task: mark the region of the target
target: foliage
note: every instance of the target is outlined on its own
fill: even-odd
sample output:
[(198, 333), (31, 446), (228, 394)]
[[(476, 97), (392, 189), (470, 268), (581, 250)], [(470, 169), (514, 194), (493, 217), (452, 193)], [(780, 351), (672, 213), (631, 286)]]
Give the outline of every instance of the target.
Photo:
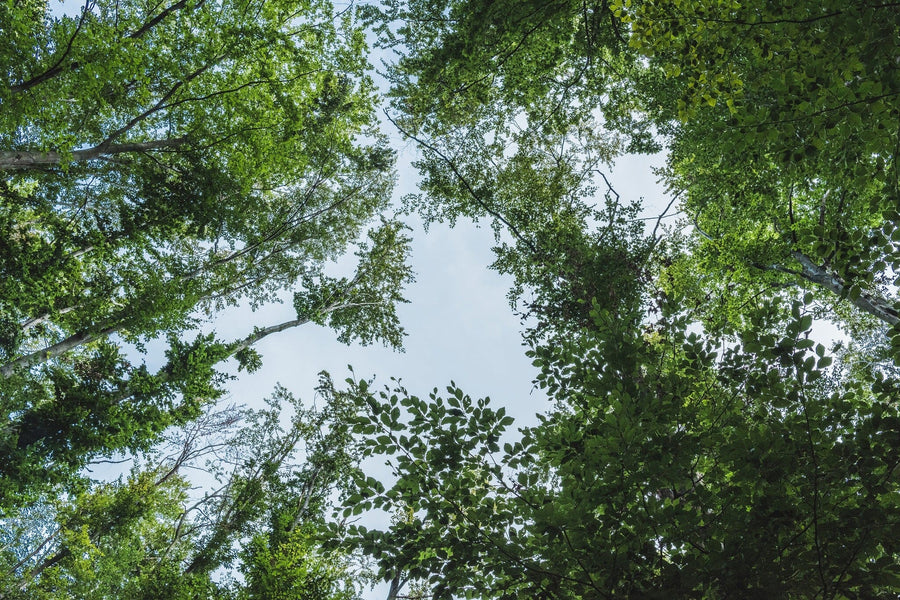
[[(48, 165), (6, 164), (4, 191), (7, 289), (2, 292), (14, 336), (7, 340), (7, 361), (80, 333), (89, 340), (115, 332), (133, 340), (185, 325), (191, 310), (212, 310), (245, 298), (258, 305), (315, 268), (321, 261), (338, 256), (386, 201), (391, 155), (378, 141), (372, 146), (356, 143), (358, 135), (371, 133), (373, 100), (360, 33), (348, 22), (333, 25), (328, 4), (266, 3), (257, 7), (210, 2), (178, 3), (149, 12), (141, 4), (88, 5), (79, 18), (46, 19), (46, 39), (35, 38), (30, 60), (15, 65), (39, 73), (6, 91), (2, 144), (18, 157), (55, 151), (59, 160)], [(85, 146), (104, 149), (98, 156), (76, 154)], [(4, 373), (39, 362), (35, 359), (5, 367)], [(92, 88), (99, 85), (120, 90), (112, 97)], [(169, 147), (140, 147), (162, 137)], [(40, 64), (53, 58), (65, 64), (56, 69)]]
[[(898, 27), (897, 14), (888, 6), (813, 2), (781, 6), (762, 3), (698, 2), (665, 5), (653, 2), (614, 3), (614, 12), (631, 27), (630, 43), (667, 77), (661, 85), (669, 102), (659, 102), (661, 123), (670, 140), (668, 183), (684, 193), (684, 206), (695, 228), (695, 236), (671, 273), (673, 289), (686, 290), (692, 300), (711, 305), (710, 321), (742, 326), (741, 307), (759, 295), (777, 294), (798, 300), (804, 290), (817, 291), (823, 314), (859, 330), (859, 319), (835, 302), (834, 294), (886, 325), (897, 325), (893, 267), (899, 264), (894, 236), (898, 193), (896, 152), (899, 80), (894, 59)], [(696, 286), (697, 273), (709, 274)]]
[[(647, 277), (646, 262), (655, 242), (642, 238), (643, 223), (637, 218), (637, 204), (620, 198), (601, 171), (623, 147), (649, 149), (657, 147), (645, 128), (631, 120), (614, 73), (634, 71), (630, 50), (604, 22), (608, 15), (582, 3), (552, 2), (481, 3), (442, 1), (385, 2), (380, 10), (370, 6), (362, 9), (382, 35), (381, 43), (400, 55), (389, 71), (394, 125), (420, 147), (421, 159), (414, 163), (422, 175), (421, 193), (407, 198), (407, 210), (417, 211), (428, 222), (466, 218), (488, 221), (497, 235), (497, 259), (494, 268), (515, 278), (511, 299), (524, 316), (537, 318), (543, 326), (534, 335), (547, 335), (569, 318), (589, 324), (589, 303), (592, 296), (614, 308), (621, 297), (641, 303), (638, 283)], [(601, 126), (606, 122), (619, 122), (624, 134)]]
[[(537, 3), (431, 0), (406, 3), (386, 1), (371, 17), (381, 24), (385, 43), (400, 53), (390, 72), (397, 122), (423, 149), (427, 215), (469, 215), (492, 218), (513, 236), (538, 215), (556, 214), (565, 192), (553, 192), (554, 204), (531, 200), (532, 194), (516, 194), (541, 178), (521, 176), (506, 194), (494, 192), (522, 154), (521, 145), (536, 147), (581, 177), (594, 177), (597, 166), (578, 163), (589, 155), (608, 163), (620, 152), (643, 152), (668, 147), (668, 166), (660, 175), (689, 218), (690, 231), (681, 245), (659, 244), (669, 258), (655, 268), (665, 289), (704, 310), (707, 328), (744, 329), (743, 308), (765, 295), (784, 298), (777, 317), (783, 321), (792, 302), (812, 290), (817, 296), (821, 315), (856, 331), (870, 327), (872, 318), (890, 326), (898, 324), (893, 278), (898, 261), (895, 234), (898, 182), (895, 162), (898, 114), (896, 51), (899, 24), (892, 6), (862, 3), (806, 2), (782, 6), (764, 2), (681, 1), (674, 3), (647, 0)], [(590, 133), (574, 136), (580, 146), (575, 161), (561, 150), (577, 129)], [(579, 204), (592, 205), (592, 191), (569, 188)], [(510, 207), (525, 203), (526, 218), (518, 218)], [(454, 179), (470, 193), (460, 194), (445, 183)], [(472, 175), (486, 170), (487, 187)]]
[[(454, 388), (423, 401), (402, 389), (379, 391), (352, 379), (346, 392), (365, 413), (356, 425), (365, 453), (389, 459), (397, 479), (393, 486), (362, 478), (345, 508), (349, 515), (374, 508), (404, 515), (385, 531), (356, 530), (358, 544), (379, 562), (382, 577), (394, 583), (425, 580), (436, 596), (581, 598), (644, 597), (891, 597), (899, 587), (896, 537), (896, 370), (885, 363), (897, 350), (881, 328), (896, 325), (897, 116), (896, 13), (890, 6), (806, 2), (785, 7), (762, 2), (528, 2), (431, 1), (383, 4), (382, 11), (368, 10), (400, 57), (390, 70), (397, 128), (420, 146), (425, 202), (414, 204), (427, 218), (486, 217), (500, 233), (497, 268), (517, 275), (514, 296), (539, 298), (538, 312), (559, 335), (543, 336), (541, 320), (524, 320), (541, 385), (555, 402), (554, 408), (499, 452), (505, 416)], [(653, 150), (659, 141), (670, 150), (662, 176), (688, 227), (667, 240), (622, 220), (597, 218), (594, 181), (617, 153)], [(853, 337), (838, 366), (809, 333), (815, 319), (837, 320)], [(602, 239), (594, 253), (568, 251), (572, 240)], [(614, 216), (625, 204), (616, 197), (608, 204)]]
[[(897, 179), (896, 13), (889, 6), (656, 1), (531, 3), (431, 0), (366, 9), (399, 59), (390, 68), (395, 125), (421, 148), (422, 196), (409, 199), (426, 219), (487, 218), (498, 232), (498, 269), (516, 276), (513, 297), (521, 302), (533, 355), (542, 372), (537, 381), (555, 401), (554, 409), (499, 452), (505, 416), (454, 388), (423, 401), (402, 389), (374, 391), (367, 382), (351, 381), (347, 391), (365, 413), (356, 425), (365, 453), (389, 459), (397, 480), (392, 486), (361, 477), (345, 508), (349, 515), (375, 508), (403, 515), (386, 531), (356, 530), (358, 544), (377, 560), (395, 598), (397, 583), (425, 580), (436, 596), (499, 597), (889, 597), (899, 586), (895, 537), (896, 379), (879, 327), (898, 323), (894, 286)], [(663, 182), (688, 218), (688, 230), (667, 239), (643, 232), (600, 172), (618, 153), (655, 150), (659, 141), (670, 149)], [(834, 368), (824, 346), (810, 339), (810, 327), (820, 317), (838, 321), (858, 340)], [(596, 182), (603, 180), (609, 220), (596, 207)]]
[[(393, 154), (374, 127), (375, 97), (361, 28), (324, 0), (182, 0), (159, 4), (96, 0), (72, 17), (51, 17), (43, 1), (0, 5), (0, 59), (7, 75), (0, 101), (0, 406), (7, 418), (0, 441), (0, 598), (355, 598), (366, 575), (356, 561), (364, 553), (390, 585), (388, 596), (511, 598), (890, 598), (900, 589), (900, 440), (897, 273), (900, 269), (898, 13), (891, 4), (706, 0), (415, 0), (362, 6), (358, 13), (399, 57), (388, 68), (391, 123), (420, 148), (421, 192), (405, 198), (405, 209), (433, 221), (485, 220), (497, 235), (495, 270), (513, 277), (510, 295), (550, 408), (516, 436), (506, 413), (451, 386), (426, 398), (352, 378), (342, 390), (324, 375), (316, 411), (279, 387), (265, 411), (215, 411), (229, 358), (250, 372), (262, 364), (254, 345), (267, 336), (310, 322), (335, 328), (340, 341), (400, 345), (404, 333), (395, 310), (411, 277), (407, 228), (386, 216)], [(663, 149), (668, 206), (658, 219), (641, 217), (640, 203), (619, 197), (608, 175), (617, 156)], [(259, 306), (292, 292), (296, 318), (229, 340), (190, 332), (228, 305)], [(92, 482), (84, 468), (118, 454), (152, 457), (115, 482)], [(829, 350), (812, 333), (821, 318), (843, 325), (849, 339)], [(355, 246), (358, 266), (345, 278), (328, 275), (324, 266)], [(395, 480), (382, 483), (357, 468), (362, 458), (387, 460)], [(133, 356), (163, 337), (169, 347), (158, 371)], [(376, 509), (391, 515), (391, 525), (374, 530), (346, 520)], [(185, 473), (197, 467), (214, 483), (192, 498)], [(686, 217), (680, 230), (664, 231), (661, 220), (673, 206)], [(174, 435), (168, 454), (156, 443)]]

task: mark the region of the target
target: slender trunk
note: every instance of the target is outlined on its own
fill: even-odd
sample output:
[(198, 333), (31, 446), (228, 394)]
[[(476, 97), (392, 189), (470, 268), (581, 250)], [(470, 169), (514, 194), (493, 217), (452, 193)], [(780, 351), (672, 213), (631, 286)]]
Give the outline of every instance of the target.
[[(116, 332), (124, 326), (120, 323), (95, 331), (86, 330), (71, 335), (67, 338), (53, 345), (20, 357), (0, 366), (0, 377), (9, 377), (17, 371), (29, 368), (50, 360), (68, 352), (77, 347), (104, 337)], [(300, 318), (257, 330), (233, 346), (230, 356), (257, 343), (265, 337), (309, 322), (310, 318)], [(329, 313), (349, 308), (378, 305), (379, 303), (370, 302), (350, 303), (336, 303), (321, 310), (320, 313)]]
[(84, 331), (74, 334), (56, 344), (10, 361), (0, 367), (0, 376), (8, 378), (17, 371), (29, 368), (57, 357), (81, 345), (109, 335), (117, 331), (121, 326), (115, 325), (96, 332)]
[[(71, 554), (67, 548), (63, 548), (54, 555), (44, 560), (41, 564), (36, 566), (23, 577), (16, 585), (18, 592), (22, 592), (33, 580), (45, 570), (55, 565)], [(0, 600), (2, 600), (7, 597), (5, 594), (0, 593)], [(17, 593), (14, 597), (18, 597)]]
[[(20, 357), (0, 366), (0, 376), (8, 378), (17, 371), (25, 369), (50, 360), (68, 352), (79, 346), (107, 336), (119, 330), (123, 326), (119, 324), (110, 326), (94, 332), (87, 330), (76, 333), (53, 345)], [(310, 319), (297, 319), (277, 325), (261, 329), (248, 336), (236, 345), (230, 355), (250, 346), (267, 336), (306, 323)], [(328, 312), (335, 310), (340, 307), (328, 308)]]
[[(180, 1), (165, 9), (156, 16), (147, 22), (137, 30), (129, 35), (128, 37), (132, 39), (138, 39), (140, 38), (171, 14), (184, 8), (187, 4), (187, 0), (180, 0)], [(205, 0), (201, 0), (193, 7), (195, 10), (201, 7)]]
[[(847, 285), (840, 277), (828, 271), (825, 267), (815, 264), (809, 257), (798, 251), (792, 251), (793, 258), (799, 262), (802, 268), (801, 277), (810, 282), (820, 286), (840, 296), (844, 295)], [(900, 320), (900, 315), (889, 300), (878, 295), (862, 291), (857, 298), (853, 299), (847, 296), (851, 303), (859, 309), (874, 316), (889, 325), (896, 325)]]
[[(249, 335), (239, 342), (233, 345), (229, 352), (222, 360), (232, 357), (238, 352), (251, 346), (268, 336), (309, 322), (309, 319), (296, 319), (258, 330)], [(135, 391), (126, 387), (113, 398), (113, 403), (118, 404), (127, 400), (135, 395)], [(155, 376), (158, 383), (163, 384), (167, 383), (170, 379), (171, 375), (166, 369), (162, 369)], [(0, 375), (9, 376), (3, 371), (8, 365), (4, 365), (0, 370)], [(167, 479), (173, 473), (169, 473), (166, 476)]]
[[(49, 313), (45, 313), (37, 317), (34, 317), (27, 320), (20, 325), (20, 329), (24, 332), (31, 328), (36, 326), (50, 318), (53, 314)], [(71, 306), (55, 311), (55, 315), (62, 315), (76, 310), (79, 306)]]
[(308, 318), (298, 319), (284, 322), (279, 324), (264, 328), (258, 329), (235, 345), (232, 355), (242, 350), (249, 348), (260, 341), (267, 336), (287, 330), (304, 324), (310, 321)]
[(301, 524), (309, 506), (314, 486), (322, 467), (318, 467), (313, 473), (309, 481), (306, 483), (303, 496), (303, 500), (297, 511), (297, 512), (288, 531), (292, 531)]
[[(232, 355), (244, 349), (249, 348), (268, 336), (309, 322), (310, 318), (299, 318), (294, 320), (284, 322), (280, 324), (260, 329), (249, 335), (235, 345), (233, 350)], [(346, 309), (367, 306), (374, 306), (381, 303), (369, 302), (362, 302), (358, 303), (342, 303), (334, 304), (319, 311), (324, 314), (330, 313)]]
[(401, 572), (398, 571), (391, 581), (388, 593), (386, 600), (396, 600), (401, 590), (404, 583), (401, 576)]
[(125, 153), (149, 151), (176, 147), (184, 143), (186, 138), (177, 138), (151, 141), (116, 144), (101, 144), (90, 148), (74, 151), (67, 156), (55, 151), (44, 152), (23, 150), (0, 151), (0, 170), (8, 171), (51, 168), (59, 166), (65, 162), (78, 162), (99, 159)]
[(18, 563), (7, 571), (6, 575), (7, 577), (15, 574), (15, 572), (23, 566), (30, 560), (41, 552), (45, 546), (51, 542), (61, 531), (61, 527), (57, 527), (57, 529), (43, 540), (40, 545), (27, 555), (21, 559)]
[[(200, 572), (211, 572), (220, 566), (216, 556), (217, 551), (226, 544), (230, 543), (233, 535), (240, 532), (248, 517), (248, 510), (259, 503), (263, 493), (262, 488), (247, 487), (239, 488), (236, 495), (230, 496), (239, 472), (236, 468), (230, 480), (223, 488), (223, 509), (221, 515), (212, 526), (213, 533), (184, 570), (185, 574)], [(261, 481), (264, 472), (271, 464), (279, 468), (290, 453), (296, 446), (302, 436), (297, 430), (279, 441), (279, 446), (258, 462), (257, 466), (247, 475), (241, 475), (241, 479), (248, 481)]]

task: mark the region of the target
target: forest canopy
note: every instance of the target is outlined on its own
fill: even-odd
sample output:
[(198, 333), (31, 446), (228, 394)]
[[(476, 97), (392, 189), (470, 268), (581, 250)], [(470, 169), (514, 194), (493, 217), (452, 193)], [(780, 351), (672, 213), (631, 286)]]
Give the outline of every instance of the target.
[[(322, 0), (90, 0), (69, 15), (57, 15), (47, 1), (29, 0), (0, 6), (0, 270), (0, 405), (6, 416), (0, 440), (0, 598), (360, 598), (374, 580), (386, 582), (388, 598), (893, 598), (900, 590), (900, 304), (896, 282), (900, 267), (900, 11), (893, 3), (688, 0), (386, 0), (341, 8)], [(320, 377), (315, 406), (280, 385), (255, 408), (227, 404), (224, 382), (236, 371), (259, 369), (258, 341), (307, 323), (331, 326), (340, 342), (402, 347), (404, 331), (396, 310), (411, 279), (409, 221), (488, 223), (496, 235), (494, 270), (512, 280), (509, 299), (547, 404), (533, 425), (516, 429), (505, 408), (443, 381), (425, 398), (388, 379)], [(617, 157), (661, 153), (666, 197), (659, 214), (646, 218), (639, 198), (622, 197), (610, 170)], [(215, 327), (227, 307), (258, 308), (288, 298), (297, 315), (284, 322), (250, 324), (243, 338), (221, 339)], [(395, 154), (388, 133), (413, 144), (420, 178), (418, 193), (393, 200)], [(86, 466), (115, 458), (132, 466), (115, 481), (95, 480)], [(341, 278), (329, 273), (329, 263), (346, 256), (357, 265)], [(373, 529), (358, 521), (375, 513), (391, 517)], [(821, 339), (825, 322), (839, 329), (840, 340)], [(389, 464), (391, 477), (372, 476), (372, 464)], [(373, 64), (382, 64), (384, 85), (375, 86)]]

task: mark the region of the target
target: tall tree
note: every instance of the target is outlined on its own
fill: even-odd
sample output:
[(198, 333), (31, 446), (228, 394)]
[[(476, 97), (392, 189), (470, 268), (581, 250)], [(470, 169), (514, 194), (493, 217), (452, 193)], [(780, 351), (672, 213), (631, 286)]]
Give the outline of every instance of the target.
[[(683, 245), (673, 247), (665, 269), (668, 289), (707, 309), (707, 327), (743, 328), (739, 308), (765, 294), (783, 296), (779, 319), (788, 318), (790, 304), (811, 290), (817, 294), (822, 315), (856, 328), (861, 320), (897, 325), (892, 266), (898, 263), (894, 239), (898, 190), (895, 160), (898, 111), (896, 48), (900, 21), (892, 4), (813, 2), (779, 6), (763, 2), (620, 2), (487, 3), (476, 0), (432, 0), (406, 3), (387, 1), (373, 17), (382, 21), (385, 43), (399, 50), (391, 72), (398, 123), (425, 147), (422, 169), (427, 181), (439, 181), (443, 162), (453, 161), (455, 177), (464, 178), (484, 164), (506, 165), (515, 160), (522, 138), (562, 161), (548, 134), (587, 129), (584, 146), (607, 161), (618, 153), (658, 149), (660, 143), (669, 149), (668, 168), (661, 174), (693, 226)], [(470, 212), (507, 221), (513, 232), (523, 224), (485, 189), (471, 185)], [(426, 190), (452, 212), (458, 211), (459, 199), (436, 186)]]
[[(27, 501), (26, 487), (66, 477), (99, 453), (147, 447), (166, 426), (188, 421), (221, 392), (216, 364), (234, 355), (246, 368), (257, 364), (251, 345), (267, 335), (310, 321), (332, 324), (343, 339), (399, 345), (402, 334), (393, 309), (410, 274), (404, 263), (408, 241), (400, 225), (386, 220), (371, 230), (371, 240), (360, 242), (369, 224), (386, 208), (392, 183), (392, 155), (375, 129), (373, 92), (362, 34), (346, 14), (336, 14), (329, 2), (221, 2), (201, 0), (148, 5), (140, 2), (87, 2), (77, 16), (52, 17), (44, 3), (24, 3), (2, 8), (4, 35), (0, 58), (9, 76), (0, 88), (0, 173), (0, 245), (0, 384), (5, 427), (0, 493), (4, 501)], [(296, 290), (297, 319), (259, 328), (240, 341), (189, 335), (203, 317), (240, 302), (254, 307)], [(125, 351), (160, 337), (170, 340), (163, 367), (154, 373)], [(359, 242), (360, 266), (354, 279), (330, 280), (322, 268)]]
[[(76, 493), (46, 497), (43, 502), (4, 520), (4, 546), (0, 558), (0, 598), (120, 598), (173, 599), (282, 597), (290, 592), (308, 598), (357, 598), (351, 559), (341, 549), (325, 549), (322, 542), (325, 535), (324, 514), (334, 492), (340, 489), (356, 465), (345, 420), (348, 407), (330, 403), (317, 410), (310, 409), (281, 387), (272, 395), (268, 409), (253, 411), (237, 409), (210, 410), (186, 428), (171, 431), (169, 444), (148, 457), (149, 466), (134, 469), (129, 476), (110, 483), (87, 483)], [(189, 489), (188, 476), (199, 470), (207, 473), (207, 490), (201, 494)]]
[(203, 407), (221, 396), (227, 378), (222, 363), (233, 356), (241, 369), (254, 370), (261, 362), (252, 345), (271, 335), (312, 322), (333, 327), (343, 342), (358, 341), (365, 344), (376, 341), (398, 347), (404, 335), (394, 309), (402, 300), (401, 289), (412, 277), (406, 261), (410, 243), (402, 225), (387, 221), (369, 234), (369, 242), (360, 246), (358, 267), (352, 277), (337, 279), (324, 276), (304, 281), (304, 289), (294, 294), (295, 319), (256, 329), (241, 339), (223, 342), (213, 334), (199, 335), (191, 342), (183, 341), (171, 334), (165, 364), (154, 373), (143, 364), (133, 366), (120, 348), (107, 341), (33, 370), (29, 377), (18, 373), (5, 382), (5, 404), (11, 411), (2, 442), (4, 458), (0, 465), (0, 490), (3, 509), (26, 503), (48, 485), (63, 483), (94, 458), (122, 451), (147, 451), (167, 426), (182, 425), (201, 415)]
[(360, 34), (346, 20), (335, 27), (328, 4), (182, 2), (153, 8), (122, 2), (85, 6), (79, 19), (44, 17), (44, 29), (27, 48), (21, 41), (4, 57), (10, 71), (20, 76), (3, 90), (4, 118), (0, 138), (19, 162), (4, 164), (4, 179), (6, 356), (3, 375), (65, 352), (78, 345), (119, 332), (134, 339), (183, 324), (191, 310), (209, 310), (244, 299), (262, 303), (325, 259), (334, 258), (384, 204), (390, 185), (390, 153), (380, 145), (356, 144), (355, 137), (371, 132), (373, 99)]
[[(655, 243), (640, 236), (644, 224), (637, 218), (637, 204), (620, 198), (602, 172), (621, 148), (646, 149), (657, 147), (646, 129), (613, 102), (595, 102), (603, 94), (620, 95), (614, 77), (635, 70), (629, 47), (599, 22), (606, 18), (582, 3), (543, 2), (496, 3), (425, 1), (405, 3), (385, 2), (381, 11), (368, 7), (366, 11), (382, 32), (382, 44), (399, 52), (398, 61), (391, 67), (393, 121), (402, 133), (417, 142), (423, 157), (416, 164), (423, 176), (421, 195), (410, 198), (409, 206), (430, 221), (463, 218), (488, 221), (497, 233), (498, 259), (494, 267), (516, 278), (512, 296), (523, 313), (538, 318), (544, 325), (539, 336), (579, 313), (582, 323), (590, 323), (584, 299), (594, 297), (614, 308), (619, 296), (640, 302), (637, 283), (645, 276), (646, 260)], [(623, 137), (600, 124), (614, 120), (630, 133)], [(614, 48), (591, 57), (593, 45)], [(537, 284), (553, 281), (556, 287)]]
[(359, 479), (359, 492), (346, 500), (348, 514), (375, 508), (410, 515), (386, 530), (358, 530), (359, 545), (377, 561), (385, 580), (427, 580), (436, 597), (644, 598), (671, 597), (888, 598), (900, 587), (900, 555), (894, 541), (897, 531), (898, 412), (894, 401), (897, 378), (830, 368), (832, 358), (808, 336), (813, 317), (798, 303), (785, 335), (747, 335), (739, 347), (687, 333), (688, 320), (662, 306), (662, 316), (650, 331), (623, 321), (597, 307), (595, 327), (562, 343), (535, 347), (532, 354), (542, 371), (537, 380), (555, 402), (555, 408), (500, 449), (510, 418), (484, 400), (474, 400), (454, 386), (423, 400), (401, 389), (374, 390), (368, 383), (350, 380), (349, 389), (334, 393), (355, 398), (364, 413), (356, 426), (366, 453), (387, 459), (396, 478), (391, 484)]
[[(334, 392), (356, 397), (363, 415), (356, 426), (365, 452), (391, 461), (396, 483), (359, 479), (359, 492), (347, 499), (347, 515), (378, 508), (406, 515), (389, 528), (358, 531), (358, 544), (378, 562), (394, 596), (401, 582), (426, 579), (437, 596), (577, 598), (734, 597), (838, 598), (891, 597), (900, 586), (896, 534), (897, 370), (868, 359), (889, 355), (880, 328), (895, 323), (893, 278), (896, 185), (897, 95), (872, 86), (882, 75), (894, 85), (897, 14), (890, 5), (800, 3), (787, 7), (758, 2), (516, 2), (438, 1), (384, 3), (385, 40), (401, 51), (393, 71), (395, 121), (423, 150), (422, 168), (428, 198), (451, 214), (488, 218), (520, 247), (501, 256), (498, 266), (528, 273), (544, 264), (535, 235), (550, 232), (561, 207), (593, 205), (588, 186), (549, 186), (541, 176), (516, 166), (550, 164), (553, 172), (591, 176), (618, 152), (650, 150), (658, 140), (671, 148), (664, 177), (691, 226), (680, 239), (641, 238), (641, 231), (593, 217), (572, 224), (568, 239), (586, 239), (606, 229), (632, 260), (613, 262), (608, 247), (582, 263), (565, 258), (566, 271), (516, 281), (542, 299), (560, 337), (529, 336), (541, 385), (556, 403), (540, 422), (500, 450), (507, 417), (452, 387), (425, 400), (400, 389), (375, 390), (365, 381)], [(872, 354), (864, 360), (850, 351), (838, 366), (809, 331), (815, 319), (824, 316), (844, 322)], [(574, 286), (593, 270), (614, 290), (630, 290), (619, 271), (633, 274), (634, 294), (596, 294), (597, 287)], [(560, 140), (582, 146), (569, 156)], [(564, 304), (581, 302), (577, 318)]]
[[(660, 120), (670, 139), (669, 184), (683, 192), (684, 204), (696, 230), (683, 270), (694, 272), (690, 284), (676, 268), (672, 275), (694, 299), (720, 308), (719, 319), (739, 322), (738, 307), (756, 296), (792, 286), (815, 291), (827, 312), (842, 297), (861, 314), (889, 326), (898, 324), (893, 270), (898, 258), (894, 236), (898, 207), (897, 149), (900, 79), (895, 59), (900, 20), (893, 6), (869, 3), (804, 3), (780, 6), (757, 3), (682, 2), (674, 8), (653, 2), (615, 3), (615, 13), (627, 23), (632, 33), (630, 43), (667, 76), (657, 84), (666, 91), (668, 102), (658, 102)], [(833, 307), (842, 320), (859, 321), (840, 305)], [(696, 286), (697, 272), (705, 275)]]

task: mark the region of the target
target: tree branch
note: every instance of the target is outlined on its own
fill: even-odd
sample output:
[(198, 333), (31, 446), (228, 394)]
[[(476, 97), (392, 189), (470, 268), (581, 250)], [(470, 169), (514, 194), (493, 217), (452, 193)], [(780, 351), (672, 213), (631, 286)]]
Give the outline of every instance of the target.
[[(180, 1), (165, 9), (159, 14), (147, 22), (137, 30), (130, 34), (128, 37), (132, 39), (139, 39), (151, 29), (172, 13), (183, 8), (187, 5), (187, 0), (180, 0)], [(194, 8), (199, 8), (204, 4), (205, 0), (199, 0)]]
[(183, 144), (187, 141), (186, 137), (159, 140), (113, 144), (103, 143), (87, 149), (75, 150), (68, 154), (53, 151), (45, 152), (24, 150), (0, 151), (0, 170), (12, 171), (49, 168), (56, 167), (68, 162), (79, 162), (105, 158), (124, 153), (133, 153), (172, 148)]
[(534, 243), (523, 236), (517, 228), (500, 214), (488, 206), (479, 196), (468, 181), (459, 171), (454, 162), (434, 146), (420, 139), (400, 126), (390, 115), (387, 111), (383, 111), (386, 117), (402, 134), (416, 142), (423, 147), (437, 155), (441, 160), (445, 162), (462, 185), (475, 202), (484, 209), (487, 213), (495, 218), (505, 225), (513, 235), (525, 244), (533, 253), (538, 254), (538, 250)]
[[(14, 94), (20, 93), (28, 90), (58, 75), (64, 71), (62, 64), (71, 52), (75, 40), (82, 28), (90, 11), (93, 0), (86, 0), (77, 26), (75, 31), (69, 39), (65, 50), (60, 58), (49, 69), (25, 82), (11, 86), (10, 91)], [(73, 69), (79, 66), (76, 61), (69, 67)]]
[(842, 297), (846, 296), (851, 303), (859, 309), (890, 325), (896, 325), (900, 320), (900, 315), (889, 300), (878, 295), (862, 291), (855, 299), (851, 298), (845, 292), (847, 284), (835, 274), (829, 272), (825, 267), (817, 265), (807, 256), (796, 250), (791, 252), (792, 257), (800, 263), (802, 270), (798, 275), (804, 279), (828, 290)]

